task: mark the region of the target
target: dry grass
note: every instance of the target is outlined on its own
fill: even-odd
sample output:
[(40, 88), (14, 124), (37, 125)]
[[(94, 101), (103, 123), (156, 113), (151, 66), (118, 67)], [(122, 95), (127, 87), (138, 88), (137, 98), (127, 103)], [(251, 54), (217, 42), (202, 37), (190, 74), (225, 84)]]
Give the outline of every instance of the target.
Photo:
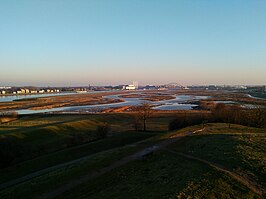
[(36, 99), (29, 102), (28, 100), (24, 100), (9, 102), (1, 102), (0, 105), (0, 109), (3, 110), (26, 109), (38, 110), (41, 109), (47, 109), (59, 107), (75, 106), (88, 105), (100, 104), (111, 103), (122, 101), (123, 100), (111, 99), (103, 98), (102, 96), (119, 94), (123, 93), (122, 91), (120, 92), (107, 92), (91, 94), (82, 94), (58, 96), (43, 97), (37, 98)]

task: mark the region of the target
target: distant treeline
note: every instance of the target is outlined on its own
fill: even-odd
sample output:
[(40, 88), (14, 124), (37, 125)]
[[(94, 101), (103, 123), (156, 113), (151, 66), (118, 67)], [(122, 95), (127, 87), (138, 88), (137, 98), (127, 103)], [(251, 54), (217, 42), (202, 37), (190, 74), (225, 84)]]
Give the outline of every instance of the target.
[(169, 124), (169, 130), (174, 130), (182, 128), (193, 125), (202, 124), (209, 122), (210, 123), (222, 122), (223, 123), (228, 123), (229, 128), (231, 123), (232, 124), (238, 124), (253, 127), (261, 128), (266, 127), (266, 108), (260, 107), (255, 108), (251, 109), (245, 109), (235, 105), (233, 105), (217, 104), (210, 114), (181, 114), (176, 116), (174, 120), (172, 120)]

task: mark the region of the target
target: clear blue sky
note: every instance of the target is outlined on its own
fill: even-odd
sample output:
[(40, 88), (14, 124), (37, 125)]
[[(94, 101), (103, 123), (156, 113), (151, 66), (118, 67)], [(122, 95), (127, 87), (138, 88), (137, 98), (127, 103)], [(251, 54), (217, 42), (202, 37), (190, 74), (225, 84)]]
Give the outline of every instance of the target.
[(171, 82), (178, 82), (185, 85), (194, 84), (266, 84), (266, 0), (260, 0), (30, 0), (0, 0), (0, 85), (34, 85), (53, 86), (118, 84), (129, 83), (134, 80), (138, 80), (140, 84), (157, 84)]

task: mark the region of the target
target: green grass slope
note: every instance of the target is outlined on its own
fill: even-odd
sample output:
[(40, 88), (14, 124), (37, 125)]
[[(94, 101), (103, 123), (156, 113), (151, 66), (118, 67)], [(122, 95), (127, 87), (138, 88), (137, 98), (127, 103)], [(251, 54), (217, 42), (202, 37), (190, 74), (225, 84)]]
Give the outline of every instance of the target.
[(264, 129), (249, 128), (237, 125), (234, 125), (229, 129), (226, 124), (210, 124), (205, 132), (186, 137), (167, 147), (167, 149), (156, 153), (150, 159), (135, 161), (88, 182), (62, 195), (57, 198), (90, 198), (94, 199), (103, 198), (264, 198), (265, 196), (257, 194), (244, 184), (226, 173), (216, 169), (205, 163), (195, 160), (187, 158), (171, 152), (172, 151), (180, 152), (194, 156), (222, 166), (222, 167), (239, 174), (250, 180), (261, 188), (265, 187), (265, 172), (266, 164), (265, 160), (266, 154), (266, 134)]

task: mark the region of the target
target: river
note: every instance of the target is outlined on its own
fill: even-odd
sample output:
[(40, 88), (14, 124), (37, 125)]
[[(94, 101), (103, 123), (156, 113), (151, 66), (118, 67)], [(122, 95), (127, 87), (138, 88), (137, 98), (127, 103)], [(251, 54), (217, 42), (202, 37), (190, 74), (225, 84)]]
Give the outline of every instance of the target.
[(154, 106), (153, 109), (158, 110), (190, 110), (197, 106), (198, 105), (187, 103), (189, 101), (196, 101), (202, 99), (206, 99), (209, 97), (207, 96), (199, 96), (183, 95), (179, 95), (175, 96), (175, 99), (158, 101), (156, 102), (152, 102), (144, 100), (137, 98), (123, 98), (121, 94), (119, 95), (113, 95), (105, 96), (105, 98), (116, 99), (121, 99), (125, 101), (123, 102), (114, 103), (106, 104), (92, 105), (64, 107), (55, 108), (38, 110), (28, 110), (30, 109), (16, 110), (19, 114), (28, 114), (56, 112), (71, 113), (76, 113), (83, 112), (81, 113), (92, 112), (97, 112), (102, 109), (119, 107), (126, 106), (134, 106), (139, 105), (144, 102), (147, 102)]

